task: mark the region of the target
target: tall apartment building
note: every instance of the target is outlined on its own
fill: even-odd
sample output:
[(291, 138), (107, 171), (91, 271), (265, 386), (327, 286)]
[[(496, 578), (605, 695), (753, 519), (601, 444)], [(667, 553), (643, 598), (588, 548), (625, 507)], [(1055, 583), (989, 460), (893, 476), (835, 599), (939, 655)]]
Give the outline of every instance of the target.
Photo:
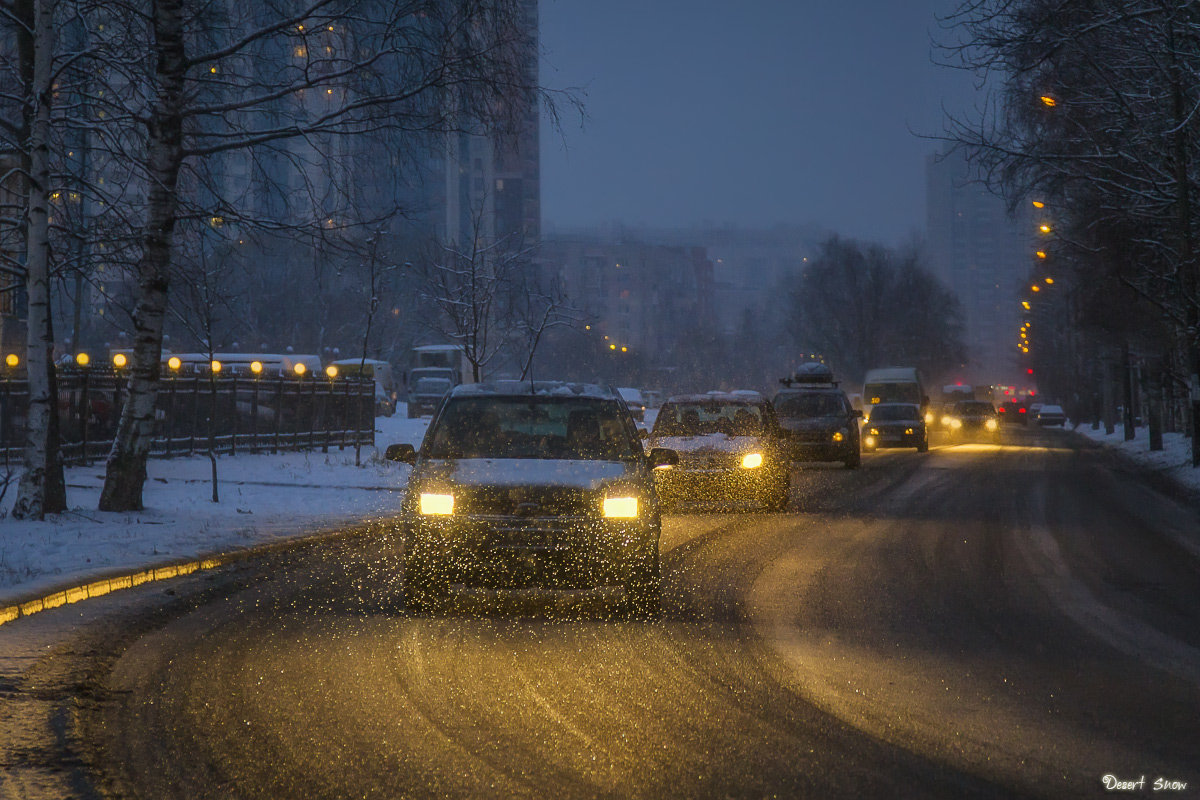
[[(438, 162), (445, 174), (444, 215), (441, 238), (463, 244), (478, 234), (484, 241), (509, 240), (516, 246), (535, 243), (540, 235), (540, 191), (539, 98), (532, 92), (511, 95), (510, 127), (506, 130), (491, 134), (454, 133), (446, 136), (443, 161)], [(539, 72), (538, 49), (538, 0), (520, 0), (517, 34), (523, 41), (524, 56), (520, 65), (526, 85), (536, 86)]]
[(943, 151), (926, 159), (927, 203), (926, 253), (931, 271), (958, 296), (962, 306), (968, 362), (962, 379), (978, 385), (1019, 383), (1023, 370), (1016, 345), (1021, 320), (1020, 291), (1026, 281), (1034, 256), (1034, 231), (1031, 217), (1021, 209), (1015, 216), (1008, 213), (1006, 202), (973, 179), (970, 166), (962, 152)]

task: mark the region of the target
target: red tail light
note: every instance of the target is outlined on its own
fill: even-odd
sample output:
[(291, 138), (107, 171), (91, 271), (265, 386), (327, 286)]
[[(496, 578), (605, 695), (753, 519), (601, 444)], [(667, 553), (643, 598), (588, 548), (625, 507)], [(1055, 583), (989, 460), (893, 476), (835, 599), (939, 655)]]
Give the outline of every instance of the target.
[(1024, 408), (1019, 408), (1019, 413), (1024, 414), (1025, 414), (1027, 410)]

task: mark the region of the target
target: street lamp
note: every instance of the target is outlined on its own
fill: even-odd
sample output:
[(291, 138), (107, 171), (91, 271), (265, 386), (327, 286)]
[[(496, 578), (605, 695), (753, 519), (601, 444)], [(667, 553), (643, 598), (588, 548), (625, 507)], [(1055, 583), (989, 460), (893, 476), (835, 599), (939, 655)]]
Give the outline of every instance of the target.
[(112, 360), (113, 365), (116, 369), (120, 370), (127, 366), (128, 362), (127, 356), (123, 353), (117, 353), (113, 355)]

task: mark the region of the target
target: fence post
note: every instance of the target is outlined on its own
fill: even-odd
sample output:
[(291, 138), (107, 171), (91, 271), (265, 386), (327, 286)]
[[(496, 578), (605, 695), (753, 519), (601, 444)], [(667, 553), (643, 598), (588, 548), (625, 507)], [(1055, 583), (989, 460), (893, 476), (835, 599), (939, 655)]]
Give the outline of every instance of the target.
[(282, 414), (284, 380), (281, 373), (278, 378), (273, 430), (273, 443), (272, 454), (278, 453), (280, 442), (280, 429)]
[(251, 453), (258, 453), (258, 401), (259, 379), (258, 375), (255, 375), (252, 381), (251, 406)]
[(317, 444), (317, 379), (313, 378), (311, 383), (308, 387), (308, 450), (312, 450), (313, 446)]
[(236, 374), (231, 376), (232, 410), (231, 434), (230, 455), (236, 455), (236, 445), (238, 434), (239, 411), (238, 406), (238, 383)]
[(80, 402), (81, 436), (81, 463), (85, 466), (90, 466), (90, 461), (88, 455), (88, 441), (90, 412), (89, 383), (90, 371), (85, 367), (82, 372), (82, 384)]

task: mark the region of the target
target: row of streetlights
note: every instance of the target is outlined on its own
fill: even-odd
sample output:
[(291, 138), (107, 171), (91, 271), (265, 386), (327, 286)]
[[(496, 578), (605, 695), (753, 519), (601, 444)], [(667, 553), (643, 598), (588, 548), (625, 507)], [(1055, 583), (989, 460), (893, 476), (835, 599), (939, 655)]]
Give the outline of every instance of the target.
[[(123, 353), (115, 353), (111, 360), (112, 365), (116, 370), (121, 371), (129, 365), (129, 360), (127, 355)], [(85, 352), (78, 352), (74, 358), (75, 365), (81, 368), (88, 368), (91, 364), (91, 356)], [(10, 369), (16, 369), (20, 364), (22, 359), (15, 353), (8, 353), (4, 359), (6, 366)], [(167, 367), (174, 373), (178, 373), (184, 364), (178, 356), (171, 356), (167, 361)], [(249, 363), (250, 372), (256, 377), (260, 377), (264, 371), (264, 365), (261, 361), (255, 360)], [(295, 377), (303, 377), (310, 371), (306, 364), (299, 362), (292, 367)], [(334, 379), (340, 374), (337, 365), (330, 364), (324, 368), (324, 373), (330, 380)], [(222, 361), (213, 359), (208, 366), (214, 375), (218, 374), (224, 369)], [(628, 348), (622, 347), (622, 353)]]

